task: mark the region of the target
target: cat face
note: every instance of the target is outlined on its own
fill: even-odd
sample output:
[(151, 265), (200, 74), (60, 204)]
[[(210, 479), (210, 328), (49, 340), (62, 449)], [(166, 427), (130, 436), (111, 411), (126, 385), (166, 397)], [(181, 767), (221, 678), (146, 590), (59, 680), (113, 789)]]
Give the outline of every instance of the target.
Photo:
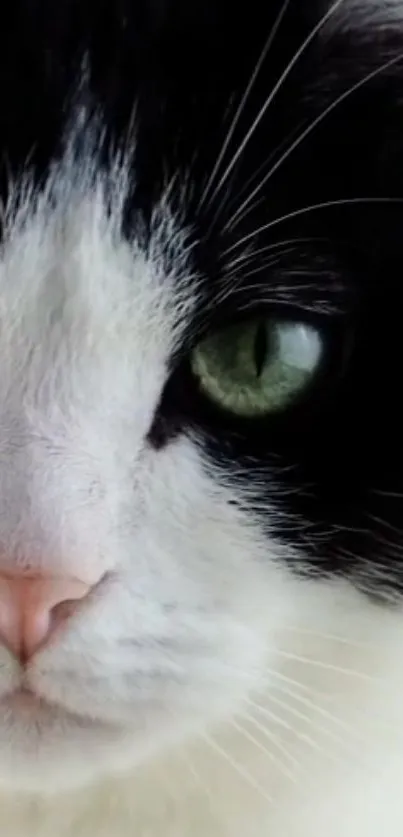
[[(269, 688), (266, 669), (276, 661), (277, 636), (320, 594), (322, 581), (342, 577), (365, 594), (386, 599), (399, 593), (402, 582), (400, 504), (402, 473), (399, 440), (402, 415), (399, 396), (401, 284), (400, 230), (402, 221), (399, 110), (400, 3), (390, 0), (381, 9), (348, 0), (334, 2), (254, 4), (234, 12), (231, 3), (181, 3), (59, 3), (57, 9), (16, 0), (0, 28), (2, 241), (0, 260), (0, 538), (2, 570), (79, 577), (94, 590), (49, 643), (22, 668), (5, 646), (0, 648), (0, 781), (20, 788), (83, 782), (102, 772), (141, 762), (147, 755), (232, 715), (252, 691)], [(318, 629), (326, 630), (326, 615), (318, 606)], [(35, 700), (16, 692), (31, 689)]]

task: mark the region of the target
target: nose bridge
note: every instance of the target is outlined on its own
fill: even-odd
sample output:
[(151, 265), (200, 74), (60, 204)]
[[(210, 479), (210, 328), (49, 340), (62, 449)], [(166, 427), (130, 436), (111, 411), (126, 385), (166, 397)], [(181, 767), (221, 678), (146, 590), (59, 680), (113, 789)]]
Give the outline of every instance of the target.
[(92, 578), (92, 566), (99, 561), (101, 545), (106, 538), (109, 522), (108, 511), (105, 507), (103, 485), (96, 462), (84, 450), (81, 454), (78, 441), (76, 447), (60, 433), (57, 439), (48, 432), (31, 433), (16, 431), (2, 435), (0, 425), (0, 572), (29, 568), (38, 572), (80, 575), (81, 567), (87, 577), (86, 566)]
[(7, 523), (11, 531), (30, 521), (31, 528), (39, 529), (50, 513), (56, 514), (61, 497), (68, 501), (68, 484), (78, 486), (77, 469), (74, 477), (66, 480), (66, 469), (69, 461), (70, 471), (74, 470), (72, 462), (65, 445), (55, 444), (55, 438), (37, 430), (29, 433), (14, 426), (9, 431), (0, 429), (0, 544), (2, 527)]

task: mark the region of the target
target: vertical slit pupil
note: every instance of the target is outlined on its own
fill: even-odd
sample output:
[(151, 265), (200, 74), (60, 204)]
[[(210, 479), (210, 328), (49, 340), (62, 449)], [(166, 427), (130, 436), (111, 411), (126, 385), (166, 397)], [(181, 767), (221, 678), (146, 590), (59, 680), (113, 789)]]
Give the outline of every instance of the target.
[(267, 322), (260, 322), (256, 330), (254, 345), (254, 359), (257, 377), (260, 378), (264, 368), (267, 356), (269, 346)]

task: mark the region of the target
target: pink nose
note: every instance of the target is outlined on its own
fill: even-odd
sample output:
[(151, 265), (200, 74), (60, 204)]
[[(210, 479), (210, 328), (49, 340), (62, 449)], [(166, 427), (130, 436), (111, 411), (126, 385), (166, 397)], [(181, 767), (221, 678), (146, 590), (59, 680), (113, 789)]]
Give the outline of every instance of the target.
[(52, 638), (56, 629), (75, 612), (80, 602), (92, 590), (91, 586), (73, 578), (40, 576), (30, 577), (24, 576), (0, 575), (0, 641), (16, 656), (24, 663), (29, 659)]

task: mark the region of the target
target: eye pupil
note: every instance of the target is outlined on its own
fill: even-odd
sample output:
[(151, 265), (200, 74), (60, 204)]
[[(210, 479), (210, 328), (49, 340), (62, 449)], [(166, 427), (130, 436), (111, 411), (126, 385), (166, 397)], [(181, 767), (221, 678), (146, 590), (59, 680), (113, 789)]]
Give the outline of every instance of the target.
[(254, 348), (254, 359), (257, 378), (261, 377), (265, 364), (269, 347), (267, 323), (261, 322), (257, 327), (255, 335)]

